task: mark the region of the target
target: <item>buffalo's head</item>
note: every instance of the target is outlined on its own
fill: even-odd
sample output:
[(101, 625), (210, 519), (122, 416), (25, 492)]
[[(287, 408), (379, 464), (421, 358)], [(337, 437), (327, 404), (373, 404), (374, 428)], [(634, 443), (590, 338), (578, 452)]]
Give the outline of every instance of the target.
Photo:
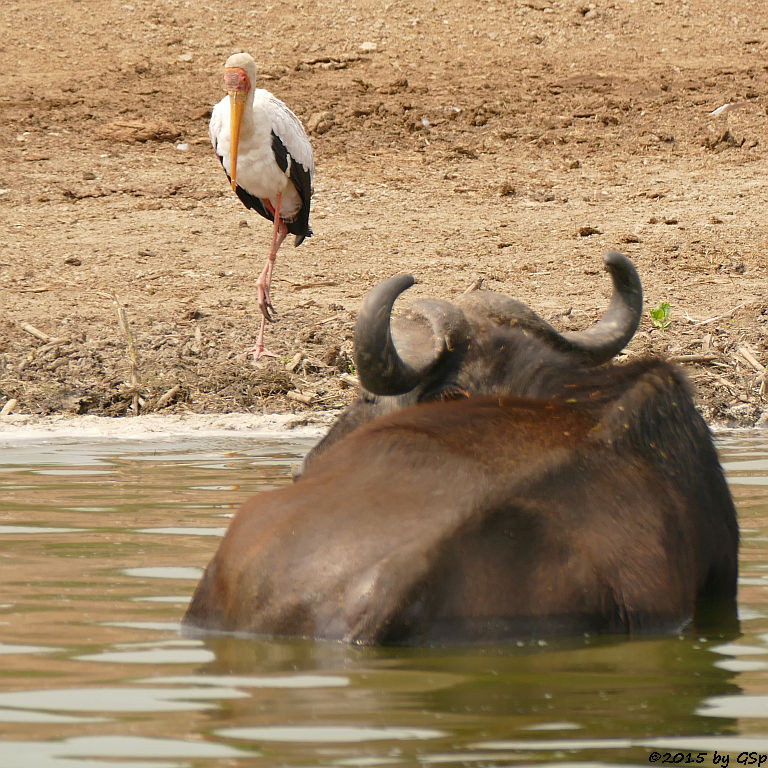
[(397, 275), (375, 286), (366, 297), (357, 320), (354, 339), (354, 356), (361, 387), (360, 399), (344, 412), (321, 442), (308, 454), (306, 462), (355, 428), (383, 414), (421, 402), (494, 394), (552, 398), (567, 395), (568, 370), (604, 364), (624, 348), (636, 331), (642, 312), (642, 290), (639, 277), (630, 260), (613, 250), (603, 258), (615, 289), (608, 309), (596, 324), (581, 332), (560, 333), (521, 302), (491, 291), (477, 291), (461, 295), (453, 302), (437, 299), (417, 299), (403, 315), (391, 316), (395, 300), (415, 282), (411, 275)]

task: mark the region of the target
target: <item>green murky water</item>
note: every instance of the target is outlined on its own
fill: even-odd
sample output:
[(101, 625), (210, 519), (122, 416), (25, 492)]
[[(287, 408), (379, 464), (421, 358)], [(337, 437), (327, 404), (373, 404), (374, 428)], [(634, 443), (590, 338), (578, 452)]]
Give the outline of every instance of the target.
[(227, 436), (186, 435), (161, 439), (107, 440), (61, 435), (0, 443), (0, 768), (186, 768), (210, 766), (513, 766), (529, 764), (648, 764), (652, 752), (681, 764), (727, 756), (734, 765), (740, 753), (768, 754), (768, 434), (724, 434), (718, 441), (739, 511), (742, 528), (740, 607), (742, 635), (736, 638), (666, 637), (630, 641), (600, 638), (464, 649), (368, 649), (305, 641), (277, 642), (219, 637), (203, 639), (181, 636), (178, 625), (193, 587), (236, 506), (249, 495), (290, 481), (290, 468), (314, 442), (309, 438), (250, 437), (237, 433)]

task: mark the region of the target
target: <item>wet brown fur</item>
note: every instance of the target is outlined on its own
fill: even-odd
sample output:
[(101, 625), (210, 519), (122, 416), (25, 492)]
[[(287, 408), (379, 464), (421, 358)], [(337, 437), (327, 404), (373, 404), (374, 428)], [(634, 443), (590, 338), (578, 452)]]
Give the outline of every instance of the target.
[(736, 588), (738, 534), (734, 509), (707, 427), (695, 409), (685, 380), (676, 368), (659, 359), (589, 368), (518, 333), (501, 340), (519, 356), (507, 368), (486, 350), (476, 359), (494, 362), (496, 373), (464, 371), (431, 401), (397, 409), (362, 403), (347, 425), (314, 454), (297, 483), (250, 498), (239, 510), (194, 594), (184, 622), (208, 630), (325, 638), (364, 643), (421, 643), (468, 642), (587, 632), (671, 632), (714, 611), (732, 619)]

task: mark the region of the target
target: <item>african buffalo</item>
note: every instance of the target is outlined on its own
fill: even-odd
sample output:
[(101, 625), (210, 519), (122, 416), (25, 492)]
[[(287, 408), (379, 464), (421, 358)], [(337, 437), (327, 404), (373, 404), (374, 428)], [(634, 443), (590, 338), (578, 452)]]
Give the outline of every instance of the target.
[(421, 299), (402, 317), (391, 318), (393, 302), (414, 280), (407, 275), (391, 278), (370, 291), (355, 330), (355, 355), (363, 392), (306, 459), (303, 472), (294, 484), (250, 498), (239, 510), (195, 591), (184, 623), (209, 630), (324, 638), (363, 643), (438, 643), (484, 641), (587, 632), (624, 633), (672, 631), (716, 613), (732, 616), (736, 591), (738, 533), (735, 512), (707, 426), (696, 411), (686, 381), (678, 368), (658, 358), (610, 363), (634, 334), (643, 309), (639, 276), (627, 258), (613, 251), (604, 258), (614, 284), (614, 295), (604, 317), (585, 332), (560, 334), (520, 302), (485, 290), (466, 294), (454, 302)]

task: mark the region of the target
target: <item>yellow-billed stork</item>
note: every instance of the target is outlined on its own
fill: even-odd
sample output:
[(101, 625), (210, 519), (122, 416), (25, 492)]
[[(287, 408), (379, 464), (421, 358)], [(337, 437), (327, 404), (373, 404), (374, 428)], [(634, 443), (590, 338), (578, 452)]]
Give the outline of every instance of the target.
[(232, 188), (245, 206), (274, 222), (272, 244), (266, 264), (257, 281), (258, 302), (262, 317), (257, 343), (249, 353), (257, 359), (264, 355), (276, 356), (264, 348), (265, 323), (272, 320), (273, 309), (270, 293), (274, 265), (278, 249), (289, 232), (294, 234), (296, 247), (313, 234), (309, 226), (309, 217), (314, 167), (312, 147), (300, 120), (285, 104), (268, 91), (253, 87), (257, 72), (255, 60), (247, 52), (229, 56), (225, 64), (224, 84), (227, 95), (213, 108), (209, 128), (212, 145), (231, 183)]

